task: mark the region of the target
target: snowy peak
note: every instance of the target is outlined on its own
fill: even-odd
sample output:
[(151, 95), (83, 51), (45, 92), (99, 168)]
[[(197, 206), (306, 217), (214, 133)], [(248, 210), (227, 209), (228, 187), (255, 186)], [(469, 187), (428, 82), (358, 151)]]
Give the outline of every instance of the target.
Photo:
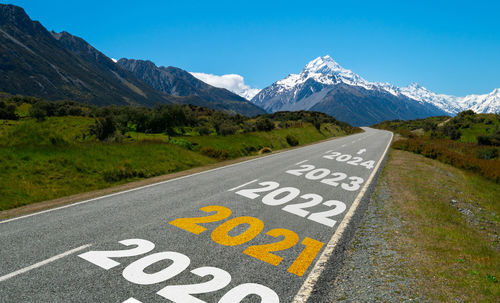
[(343, 70), (343, 67), (341, 66), (328, 55), (321, 57), (319, 57), (311, 61), (305, 66), (303, 70), (304, 72), (327, 73), (335, 73), (339, 71)]
[(296, 88), (303, 84), (310, 79), (324, 85), (331, 85), (338, 84), (342, 82), (351, 85), (361, 86), (366, 88), (374, 86), (349, 69), (344, 68), (328, 55), (325, 56), (316, 58), (305, 65), (300, 74), (291, 74), (286, 78), (278, 81), (274, 84), (279, 87), (280, 92), (287, 90), (291, 90)]
[(328, 55), (321, 57), (319, 57), (308, 63), (303, 69), (302, 73), (311, 73), (322, 74), (327, 75), (338, 76), (342, 79), (347, 80), (350, 82), (357, 82), (361, 80), (365, 81), (361, 77), (350, 70), (344, 68), (334, 60)]

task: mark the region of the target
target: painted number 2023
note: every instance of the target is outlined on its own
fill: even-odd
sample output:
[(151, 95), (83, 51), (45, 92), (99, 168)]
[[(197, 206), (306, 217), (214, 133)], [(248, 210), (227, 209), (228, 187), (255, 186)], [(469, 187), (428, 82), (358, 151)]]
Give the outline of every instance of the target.
[(300, 165), (298, 169), (287, 170), (286, 173), (297, 176), (302, 176), (303, 174), (305, 178), (309, 180), (318, 181), (324, 184), (336, 187), (340, 185), (342, 189), (349, 191), (355, 191), (359, 189), (361, 185), (364, 181), (364, 179), (356, 176), (350, 176), (350, 178), (347, 174), (340, 172), (332, 172), (328, 169), (324, 168), (317, 168), (313, 165), (304, 164), (306, 165)]

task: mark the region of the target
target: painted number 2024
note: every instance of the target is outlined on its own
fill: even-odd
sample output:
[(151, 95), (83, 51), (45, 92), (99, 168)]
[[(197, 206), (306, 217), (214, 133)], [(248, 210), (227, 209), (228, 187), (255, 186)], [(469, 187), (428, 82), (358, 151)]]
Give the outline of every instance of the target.
[(328, 154), (324, 155), (323, 154), (323, 158), (331, 160), (335, 160), (339, 162), (345, 162), (348, 164), (355, 166), (362, 166), (368, 169), (373, 169), (375, 165), (374, 166), (375, 162), (374, 160), (363, 161), (363, 158), (355, 156), (354, 158), (352, 155), (347, 154), (343, 154), (339, 152), (328, 152)]
[[(150, 285), (166, 281), (178, 275), (184, 271), (189, 267), (191, 261), (189, 257), (181, 253), (170, 251), (164, 251), (151, 254), (141, 258), (131, 263), (124, 269), (122, 274), (124, 278), (130, 282), (141, 285)], [(208, 293), (220, 290), (226, 287), (232, 279), (230, 274), (220, 268), (206, 266), (193, 269), (191, 273), (201, 278), (211, 276), (211, 280), (200, 283), (185, 285), (168, 285), (157, 292), (157, 294), (173, 302), (180, 303), (203, 303), (205, 302), (192, 295), (199, 294)], [(120, 263), (110, 258), (131, 257), (145, 254), (153, 250), (155, 246), (152, 242), (140, 239), (128, 239), (118, 242), (126, 246), (137, 246), (134, 248), (123, 250), (101, 251), (90, 251), (79, 255), (79, 257), (107, 270), (119, 265)], [(244, 283), (233, 288), (224, 294), (217, 303), (234, 303), (239, 302), (251, 295), (258, 295), (261, 299), (261, 303), (279, 303), (279, 296), (271, 289), (260, 284), (252, 283)], [(144, 270), (152, 265), (166, 260), (172, 262), (166, 267), (153, 273)], [(130, 298), (122, 303), (140, 303), (140, 301), (134, 298)]]

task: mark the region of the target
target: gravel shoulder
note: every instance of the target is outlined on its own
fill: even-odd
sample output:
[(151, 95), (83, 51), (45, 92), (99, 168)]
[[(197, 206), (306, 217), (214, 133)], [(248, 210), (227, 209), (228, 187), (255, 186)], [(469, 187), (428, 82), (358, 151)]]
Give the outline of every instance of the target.
[(399, 248), (400, 243), (399, 236), (402, 224), (401, 219), (397, 216), (392, 208), (390, 190), (385, 179), (382, 175), (361, 222), (357, 229), (349, 248), (346, 252), (343, 268), (336, 279), (330, 297), (333, 302), (406, 302), (410, 301), (429, 302), (425, 298), (418, 294), (417, 278), (414, 271), (408, 261), (408, 257)]

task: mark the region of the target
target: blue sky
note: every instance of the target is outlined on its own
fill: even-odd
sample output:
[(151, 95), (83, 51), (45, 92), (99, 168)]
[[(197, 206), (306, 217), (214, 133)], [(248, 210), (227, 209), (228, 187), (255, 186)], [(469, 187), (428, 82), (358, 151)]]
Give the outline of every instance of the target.
[(458, 95), (489, 92), (500, 85), (500, 1), (297, 1), (101, 1), (12, 1), (10, 3), (22, 6), (32, 18), (39, 21), (49, 30), (66, 31), (83, 38), (110, 57), (148, 59), (159, 65), (173, 65), (189, 71), (219, 74), (237, 73), (245, 77), (245, 82), (253, 87), (262, 88), (290, 74), (299, 72), (305, 64), (316, 57), (328, 54), (343, 66), (352, 70), (368, 80), (388, 82), (401, 86), (416, 82), (436, 92)]

